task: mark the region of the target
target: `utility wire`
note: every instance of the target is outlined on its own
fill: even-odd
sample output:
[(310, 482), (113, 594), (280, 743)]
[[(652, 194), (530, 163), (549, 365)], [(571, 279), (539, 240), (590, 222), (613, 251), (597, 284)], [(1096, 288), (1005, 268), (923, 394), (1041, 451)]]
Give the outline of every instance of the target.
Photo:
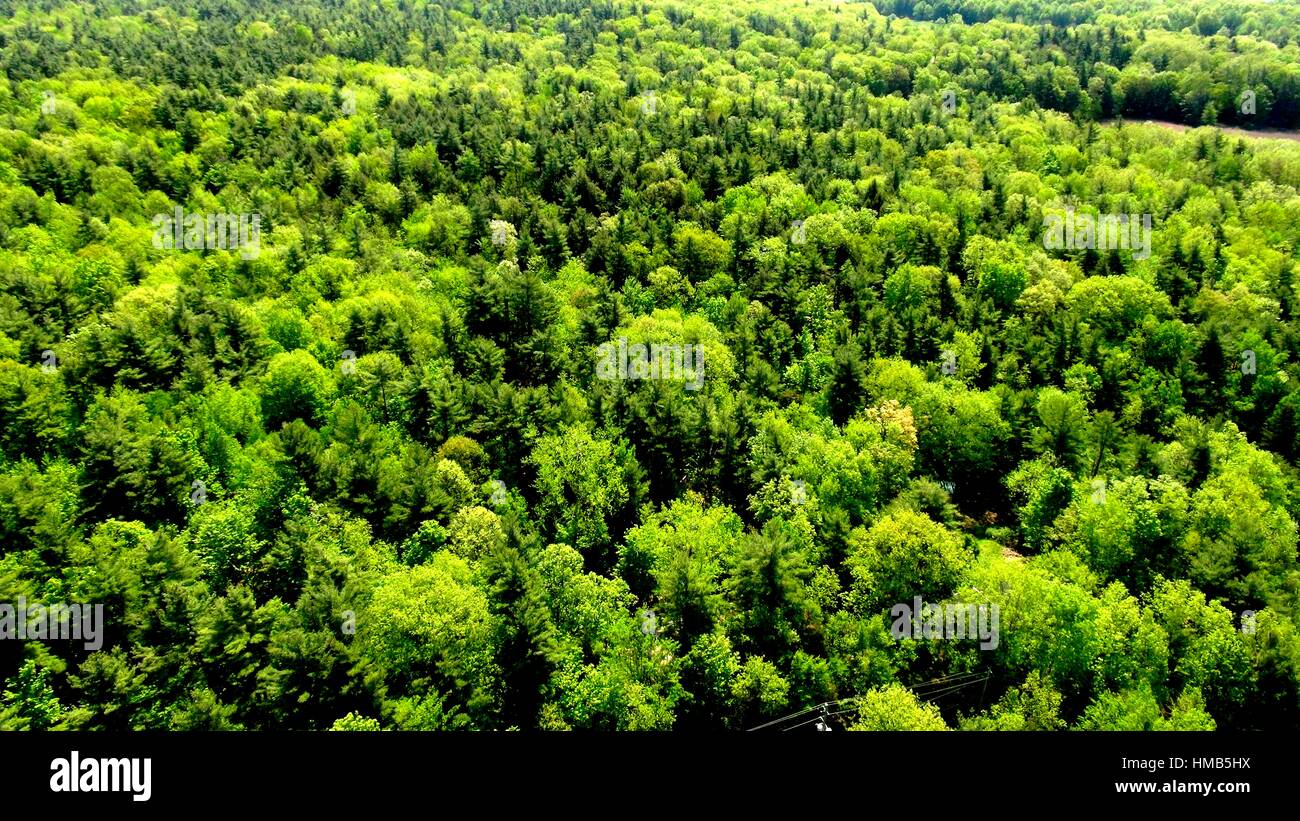
[(944, 677), (908, 687), (915, 693), (937, 687), (943, 687), (955, 682), (977, 680), (988, 674), (972, 673)]
[(785, 729), (782, 731), (787, 732), (796, 729), (826, 718), (855, 712), (855, 709), (847, 709), (823, 715), (818, 715), (817, 717)]
[(832, 707), (851, 701), (855, 700), (857, 696), (843, 699), (821, 703), (797, 712), (771, 721), (750, 729), (751, 732), (769, 727), (790, 720), (803, 716), (811, 712), (817, 711), (823, 708)]
[[(986, 683), (992, 677), (990, 672), (981, 673), (973, 672), (950, 674), (913, 685), (904, 685), (920, 700), (928, 702), (970, 685), (982, 682)], [(765, 729), (807, 716), (810, 713), (821, 711), (817, 716), (782, 730), (787, 731), (813, 723), (821, 719), (853, 712), (852, 708), (835, 712), (828, 715), (824, 713), (825, 709), (858, 700), (859, 695), (821, 703), (751, 728), (749, 732)]]
[(923, 700), (928, 701), (940, 698), (947, 694), (949, 694), (965, 687), (986, 681), (988, 677), (955, 685), (937, 692), (928, 694)]

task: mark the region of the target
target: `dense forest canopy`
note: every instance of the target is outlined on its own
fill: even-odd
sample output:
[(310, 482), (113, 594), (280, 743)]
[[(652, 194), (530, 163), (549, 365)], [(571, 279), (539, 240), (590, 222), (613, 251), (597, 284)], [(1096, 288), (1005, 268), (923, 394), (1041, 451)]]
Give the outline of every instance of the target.
[[(0, 729), (748, 729), (803, 713), (849, 729), (1300, 729), (1300, 475), (1296, 246), (1300, 231), (1300, 143), (1271, 132), (1300, 128), (1300, 5), (1257, 2), (700, 0), (420, 2), (189, 0), (1, 2), (0, 19), (0, 601), (102, 603), (103, 642), (0, 641)], [(899, 640), (895, 608), (923, 600), (998, 614), (995, 641)], [(1074, 216), (1100, 224), (1118, 214), (1141, 247), (1073, 236)], [(1049, 243), (1044, 227), (1068, 214), (1073, 243)]]

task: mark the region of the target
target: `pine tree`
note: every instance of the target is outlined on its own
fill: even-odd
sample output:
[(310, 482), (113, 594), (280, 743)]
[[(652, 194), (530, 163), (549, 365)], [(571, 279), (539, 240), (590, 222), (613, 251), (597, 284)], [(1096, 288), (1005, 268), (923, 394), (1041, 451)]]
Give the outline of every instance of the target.
[(832, 420), (838, 425), (843, 425), (853, 416), (862, 405), (864, 400), (864, 389), (867, 372), (858, 345), (851, 343), (837, 349), (834, 356), (833, 374), (827, 390), (827, 403)]
[(506, 539), (485, 557), (485, 574), (490, 587), (491, 611), (498, 619), (496, 661), (502, 672), (499, 719), (502, 726), (532, 729), (536, 728), (538, 713), (548, 693), (547, 689), (558, 655), (554, 625), (537, 571), (530, 567), (526, 557), (536, 551), (536, 536), (524, 530), (525, 524), (513, 515), (506, 522)]

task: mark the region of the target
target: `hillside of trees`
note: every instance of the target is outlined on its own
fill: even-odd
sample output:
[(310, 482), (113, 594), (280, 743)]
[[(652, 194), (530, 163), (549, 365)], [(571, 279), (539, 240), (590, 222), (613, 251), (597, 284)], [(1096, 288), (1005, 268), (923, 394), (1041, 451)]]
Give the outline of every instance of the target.
[[(1250, 1), (878, 0), (374, 0), (0, 0), (0, 601), (103, 603), (103, 648), (67, 641), (0, 641), (0, 729), (747, 730), (815, 708), (834, 729), (1017, 730), (1300, 729), (1300, 323), (1300, 142), (1219, 131), (1300, 129), (1300, 6)], [(999, 642), (898, 640), (890, 608), (916, 599), (998, 607)], [(1044, 247), (1044, 220), (1060, 211), (1151, 216), (1150, 252)], [(602, 344), (700, 345), (704, 381), (597, 378)], [(166, 247), (157, 219), (182, 213), (259, 215), (254, 252)], [(1177, 134), (1145, 119), (1193, 126)]]

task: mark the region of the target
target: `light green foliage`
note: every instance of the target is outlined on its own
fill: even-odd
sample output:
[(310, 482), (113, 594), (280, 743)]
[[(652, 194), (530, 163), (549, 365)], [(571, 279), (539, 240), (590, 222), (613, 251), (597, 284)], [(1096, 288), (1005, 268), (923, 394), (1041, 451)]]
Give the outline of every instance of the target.
[(1188, 520), (1188, 493), (1181, 484), (1167, 477), (1152, 480), (1130, 477), (1117, 481), (1095, 480), (1085, 487), (1076, 487), (1073, 501), (1057, 523), (1064, 544), (1081, 556), (1092, 569), (1104, 577), (1121, 579), (1133, 590), (1147, 589), (1157, 573), (1168, 575), (1180, 569), (1179, 550)]
[(474, 585), (471, 567), (460, 558), (442, 552), (422, 566), (394, 571), (379, 581), (365, 610), (357, 614), (356, 638), (363, 656), (371, 660), (384, 674), (386, 683), (392, 695), (422, 693), (431, 688), (454, 696), (458, 707), (480, 709), (493, 690), (497, 676), (490, 640), (494, 628), (486, 594)]
[(987, 713), (961, 721), (961, 729), (987, 731), (1042, 731), (1063, 729), (1066, 725), (1059, 715), (1063, 697), (1042, 676), (1038, 671), (1032, 671), (1022, 686), (1008, 691)]
[(329, 729), (333, 731), (354, 731), (367, 732), (378, 731), (382, 729), (380, 723), (377, 719), (362, 716), (355, 713), (350, 713), (336, 721)]
[(586, 552), (606, 545), (609, 538), (607, 517), (626, 500), (627, 488), (618, 465), (615, 446), (611, 442), (596, 438), (584, 427), (574, 425), (559, 436), (544, 437), (538, 442), (530, 460), (537, 468), (537, 487), (540, 497), (538, 511), (543, 520), (553, 522), (557, 539)]
[(325, 369), (306, 351), (294, 351), (276, 355), (269, 363), (261, 396), (263, 417), (269, 429), (276, 430), (285, 422), (301, 419), (310, 424), (318, 423), (324, 417), (331, 388), (330, 379)]
[[(46, 0), (0, 18), (6, 77), (0, 81), (0, 601), (92, 602), (105, 606), (104, 647), (4, 641), (0, 659), (0, 727), (91, 730), (744, 730), (828, 703), (832, 729), (1295, 729), (1300, 727), (1300, 442), (1299, 143), (1284, 138), (1300, 126), (1299, 13), (1293, 3), (1131, 0), (988, 2), (742, 0), (377, 4), (227, 0), (220, 21), (194, 0), (112, 6)], [(891, 607), (920, 600), (998, 613), (996, 639), (895, 637)], [(1128, 247), (1045, 242), (1051, 217), (1131, 216)], [(609, 368), (608, 351), (688, 349), (690, 375)], [(257, 218), (257, 233), (211, 248), (193, 220)]]
[(916, 595), (931, 601), (943, 600), (961, 582), (965, 568), (973, 561), (960, 536), (945, 529), (925, 515), (908, 510), (900, 510), (882, 518), (869, 529), (857, 529), (850, 539), (850, 552), (846, 563), (852, 578), (850, 598), (856, 610), (863, 615), (892, 607), (896, 603), (912, 601)]
[(689, 643), (691, 638), (709, 631), (713, 622), (725, 613), (726, 603), (722, 593), (722, 576), (724, 568), (736, 555), (740, 545), (742, 522), (731, 510), (721, 507), (703, 507), (699, 499), (687, 499), (673, 502), (670, 507), (629, 532), (619, 556), (620, 571), (631, 581), (633, 591), (650, 596), (662, 605), (662, 617), (667, 623), (669, 631)]
[(885, 687), (872, 690), (859, 699), (857, 719), (849, 728), (858, 731), (940, 731), (949, 729), (935, 705), (920, 702), (912, 692), (897, 684), (892, 684)]
[(1105, 693), (1086, 709), (1075, 729), (1101, 731), (1207, 731), (1215, 730), (1215, 720), (1206, 712), (1199, 692), (1194, 689), (1184, 692), (1173, 703), (1168, 715), (1163, 714), (1156, 700), (1148, 688), (1114, 693)]
[(741, 666), (732, 685), (732, 696), (738, 704), (743, 714), (755, 720), (770, 719), (778, 715), (788, 702), (789, 694), (789, 684), (779, 673), (773, 665), (760, 657), (752, 657)]
[(29, 659), (20, 668), (13, 689), (5, 689), (0, 695), (0, 730), (46, 730), (57, 725), (64, 709), (50, 684), (50, 672)]

